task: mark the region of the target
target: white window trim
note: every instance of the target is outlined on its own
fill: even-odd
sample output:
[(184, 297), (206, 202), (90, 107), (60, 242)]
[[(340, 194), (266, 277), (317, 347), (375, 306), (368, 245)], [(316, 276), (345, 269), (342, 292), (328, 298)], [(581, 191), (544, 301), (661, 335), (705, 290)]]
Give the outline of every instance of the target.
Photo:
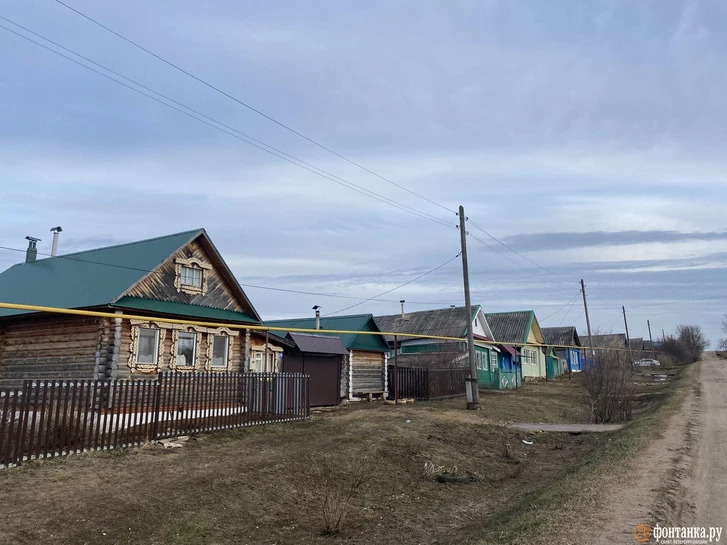
[[(199, 336), (195, 330), (192, 327), (181, 330), (177, 329), (172, 332), (171, 359), (169, 365), (170, 370), (185, 371), (193, 371), (198, 367), (199, 353), (198, 349), (199, 343)], [(180, 333), (190, 333), (194, 334), (193, 361), (191, 365), (178, 365), (177, 360), (178, 356), (177, 352)]]
[[(157, 371), (162, 363), (163, 348), (166, 335), (166, 330), (159, 327), (154, 327), (155, 324), (147, 323), (132, 325), (131, 336), (131, 340), (128, 364), (132, 370), (145, 371)], [(138, 351), (139, 333), (140, 329), (151, 329), (157, 331), (156, 363), (149, 363), (137, 362)]]
[[(234, 349), (234, 337), (240, 334), (239, 332), (230, 330), (225, 328), (220, 328), (218, 329), (209, 331), (207, 337), (207, 351), (205, 365), (205, 370), (210, 371), (228, 371), (230, 368), (230, 363), (233, 359)], [(222, 336), (227, 337), (227, 347), (226, 362), (224, 366), (212, 366), (213, 352), (213, 340), (215, 336)]]
[[(190, 258), (179, 258), (175, 259), (175, 281), (174, 285), (178, 292), (182, 292), (192, 295), (202, 295), (206, 294), (208, 287), (208, 281), (209, 273), (212, 269), (211, 265), (197, 258), (194, 257)], [(181, 280), (182, 272), (182, 267), (197, 268), (201, 269), (202, 278), (201, 287), (183, 284)]]
[[(250, 371), (257, 372), (276, 372), (275, 370), (279, 367), (278, 362), (280, 355), (284, 352), (283, 348), (268, 343), (267, 345), (256, 345), (251, 347)], [(253, 363), (257, 361), (260, 354), (263, 364), (263, 370), (253, 369)], [(268, 371), (269, 363), (272, 369)], [(266, 357), (266, 354), (271, 357)]]

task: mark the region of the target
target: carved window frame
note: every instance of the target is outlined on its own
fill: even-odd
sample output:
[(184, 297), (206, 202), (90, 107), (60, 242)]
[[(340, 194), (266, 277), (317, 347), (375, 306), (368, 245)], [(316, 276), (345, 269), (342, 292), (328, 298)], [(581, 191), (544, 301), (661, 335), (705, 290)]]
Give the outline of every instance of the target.
[[(214, 329), (208, 329), (207, 342), (207, 351), (205, 365), (205, 370), (215, 372), (224, 372), (229, 371), (234, 352), (234, 337), (239, 336), (239, 332), (225, 328), (218, 328)], [(228, 338), (227, 355), (226, 366), (212, 366), (213, 352), (213, 341), (215, 336), (224, 336)]]
[[(283, 348), (269, 343), (261, 345), (254, 345), (251, 347), (250, 370), (252, 372), (276, 372), (275, 369), (280, 369), (280, 360), (281, 356), (284, 352)], [(260, 371), (253, 369), (254, 362), (258, 359), (258, 355), (260, 354), (264, 370)], [(272, 369), (271, 371), (267, 371), (269, 362)], [(267, 358), (269, 354), (271, 357)]]
[[(171, 355), (169, 366), (170, 370), (177, 371), (185, 371), (192, 372), (199, 367), (200, 352), (199, 348), (201, 335), (197, 332), (195, 327), (191, 326), (190, 327), (174, 328), (172, 332)], [(195, 342), (193, 360), (192, 365), (177, 365), (177, 358), (178, 356), (177, 351), (180, 333), (195, 333)]]
[[(197, 258), (193, 257), (191, 258), (179, 258), (175, 259), (175, 281), (174, 285), (177, 291), (191, 295), (202, 295), (206, 294), (208, 287), (208, 283), (209, 271), (213, 269), (211, 265)], [(188, 285), (182, 283), (182, 267), (197, 268), (201, 270), (202, 280), (200, 287)]]
[[(137, 321), (136, 323), (132, 322), (131, 339), (128, 364), (131, 370), (143, 372), (154, 372), (159, 369), (163, 362), (163, 348), (166, 335), (166, 330), (158, 324), (154, 322), (147, 322)], [(140, 329), (154, 329), (158, 331), (157, 361), (153, 364), (147, 363), (140, 363), (136, 361), (138, 349), (139, 333)]]

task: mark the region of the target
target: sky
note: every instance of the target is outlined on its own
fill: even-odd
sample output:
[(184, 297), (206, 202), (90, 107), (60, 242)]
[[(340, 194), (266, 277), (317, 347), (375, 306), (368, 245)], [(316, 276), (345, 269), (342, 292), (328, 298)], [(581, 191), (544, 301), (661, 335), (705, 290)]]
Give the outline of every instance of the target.
[[(198, 2), (179, 0), (108, 2), (64, 0), (67, 4), (193, 75), (186, 75), (52, 0), (0, 1), (0, 247), (0, 271), (24, 259), (25, 235), (40, 237), (39, 252), (50, 252), (51, 226), (62, 225), (59, 254), (205, 227), (264, 319), (307, 316), (320, 304), (323, 315), (355, 313), (394, 314), (403, 298), (408, 311), (464, 304), (457, 207), (465, 206), (472, 301), (488, 312), (534, 309), (542, 326), (574, 325), (583, 333), (585, 324), (579, 281), (585, 280), (592, 326), (599, 331), (624, 332), (622, 305), (626, 307), (631, 337), (648, 337), (647, 319), (656, 338), (680, 324), (699, 324), (712, 342), (727, 335), (719, 327), (727, 308), (727, 164), (724, 151), (727, 144), (727, 33), (727, 4), (720, 1), (428, 1)], [(128, 78), (124, 86), (14, 34), (11, 30), (115, 79)], [(276, 148), (277, 157), (248, 143)]]

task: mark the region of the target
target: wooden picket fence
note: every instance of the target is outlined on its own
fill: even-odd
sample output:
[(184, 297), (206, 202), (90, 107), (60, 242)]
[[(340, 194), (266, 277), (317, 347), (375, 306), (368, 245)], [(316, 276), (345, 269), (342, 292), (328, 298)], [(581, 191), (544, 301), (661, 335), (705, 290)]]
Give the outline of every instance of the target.
[(296, 373), (159, 373), (156, 379), (63, 381), (53, 380), (38, 381), (26, 380), (21, 388), (0, 392), (0, 467), (14, 466), (28, 460), (61, 456), (83, 451), (125, 448), (160, 439), (196, 433), (278, 422), (291, 422), (309, 418), (310, 412), (308, 375)]

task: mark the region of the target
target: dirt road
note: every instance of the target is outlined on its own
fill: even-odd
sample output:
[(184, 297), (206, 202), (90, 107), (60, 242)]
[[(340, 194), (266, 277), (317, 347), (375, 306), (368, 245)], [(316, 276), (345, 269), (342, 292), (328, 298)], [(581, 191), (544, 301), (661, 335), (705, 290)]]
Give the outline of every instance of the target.
[(710, 356), (703, 361), (697, 382), (685, 399), (680, 411), (674, 415), (664, 435), (655, 441), (641, 457), (630, 464), (625, 478), (619, 477), (619, 483), (609, 490), (604, 505), (600, 506), (587, 542), (606, 545), (636, 543), (633, 533), (635, 525), (644, 524), (667, 526), (727, 526), (727, 362)]

